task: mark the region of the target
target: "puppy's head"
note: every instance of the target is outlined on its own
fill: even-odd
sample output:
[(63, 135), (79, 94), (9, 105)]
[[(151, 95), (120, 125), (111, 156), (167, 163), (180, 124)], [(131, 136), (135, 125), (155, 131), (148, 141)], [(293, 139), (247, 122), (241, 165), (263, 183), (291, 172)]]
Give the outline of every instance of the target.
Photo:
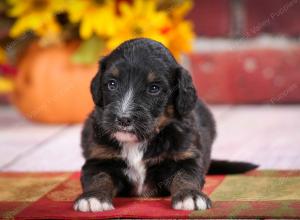
[(95, 111), (101, 113), (97, 119), (98, 123), (104, 132), (120, 142), (137, 142), (147, 140), (153, 136), (169, 121), (176, 117), (181, 117), (189, 113), (194, 107), (197, 97), (192, 82), (191, 78), (186, 70), (181, 67), (175, 60), (169, 51), (161, 44), (155, 41), (148, 39), (135, 39), (123, 43), (109, 55), (101, 60), (99, 71), (92, 81), (91, 90), (93, 99), (96, 106)]

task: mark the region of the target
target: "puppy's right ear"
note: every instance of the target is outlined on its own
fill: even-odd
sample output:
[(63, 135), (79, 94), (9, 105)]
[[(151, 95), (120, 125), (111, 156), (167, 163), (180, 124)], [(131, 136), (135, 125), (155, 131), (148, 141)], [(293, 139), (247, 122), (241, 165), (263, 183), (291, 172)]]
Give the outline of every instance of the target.
[(90, 90), (91, 88), (91, 92), (93, 100), (95, 104), (96, 105), (100, 107), (104, 106), (103, 105), (102, 93), (101, 78), (101, 74), (104, 72), (105, 68), (105, 58), (103, 58), (99, 63), (99, 69), (98, 71), (92, 80)]
[(100, 106), (102, 106), (102, 94), (101, 87), (100, 76), (100, 72), (97, 72), (97, 73), (92, 80), (90, 90), (91, 88), (91, 92), (93, 100), (95, 104), (95, 105)]

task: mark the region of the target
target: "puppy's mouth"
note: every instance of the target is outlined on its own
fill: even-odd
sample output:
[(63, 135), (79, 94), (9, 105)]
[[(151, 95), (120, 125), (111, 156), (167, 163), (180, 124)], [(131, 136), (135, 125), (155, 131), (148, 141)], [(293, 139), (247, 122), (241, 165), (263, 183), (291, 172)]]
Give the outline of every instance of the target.
[(113, 137), (119, 141), (120, 142), (137, 142), (138, 140), (138, 138), (134, 131), (134, 130), (133, 126), (129, 126), (125, 127), (123, 126), (117, 126), (117, 128), (115, 132), (113, 133)]
[(135, 133), (127, 131), (122, 130), (115, 132), (113, 135), (114, 138), (116, 139), (120, 142), (128, 142), (132, 143), (134, 142), (138, 142), (138, 138)]

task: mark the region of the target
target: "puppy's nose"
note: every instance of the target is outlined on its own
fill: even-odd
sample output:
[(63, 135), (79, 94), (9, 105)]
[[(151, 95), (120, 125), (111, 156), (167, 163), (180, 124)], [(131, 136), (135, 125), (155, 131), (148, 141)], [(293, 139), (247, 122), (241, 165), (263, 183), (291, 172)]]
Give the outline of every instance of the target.
[(119, 117), (117, 120), (119, 124), (120, 125), (124, 127), (126, 127), (130, 125), (132, 120), (128, 117)]

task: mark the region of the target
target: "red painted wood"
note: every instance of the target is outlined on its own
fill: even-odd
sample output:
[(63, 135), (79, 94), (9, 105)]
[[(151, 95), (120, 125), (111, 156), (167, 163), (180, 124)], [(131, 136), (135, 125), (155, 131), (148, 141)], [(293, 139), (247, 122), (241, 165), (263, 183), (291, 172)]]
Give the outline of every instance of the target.
[(300, 102), (300, 48), (293, 48), (284, 50), (274, 49), (256, 49), (236, 51), (210, 52), (205, 52), (190, 54), (191, 69), (194, 82), (197, 88), (198, 95), (202, 97), (207, 101), (213, 103), (295, 103)]
[(246, 25), (244, 34), (248, 36), (255, 36), (261, 34), (262, 32), (274, 34), (281, 34), (291, 36), (300, 36), (300, 27), (299, 23), (300, 17), (300, 0), (246, 0), (245, 3)]
[(194, 22), (195, 31), (198, 36), (225, 36), (229, 34), (230, 28), (230, 9), (229, 0), (200, 0), (194, 1), (194, 6), (190, 13), (189, 12), (188, 18)]

